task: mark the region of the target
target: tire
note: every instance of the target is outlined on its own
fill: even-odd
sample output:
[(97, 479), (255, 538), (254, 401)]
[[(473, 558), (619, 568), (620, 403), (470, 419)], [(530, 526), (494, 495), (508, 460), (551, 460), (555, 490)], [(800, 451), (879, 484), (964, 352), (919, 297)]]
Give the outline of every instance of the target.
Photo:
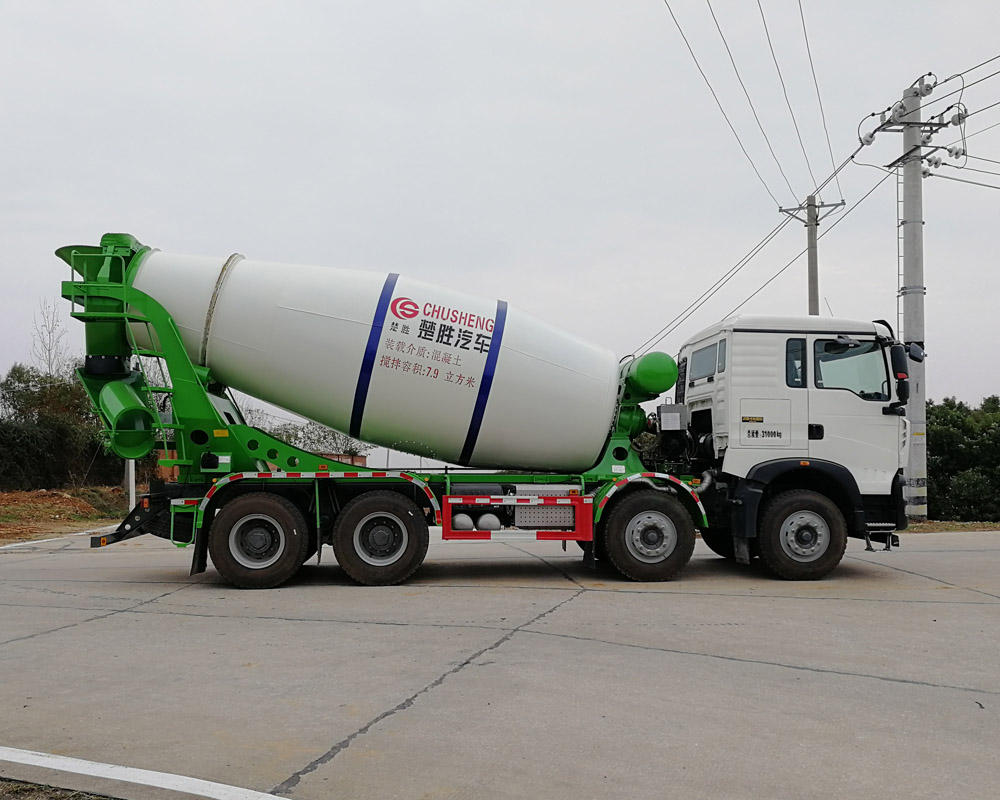
[(337, 562), (354, 581), (366, 585), (392, 585), (406, 580), (417, 570), (425, 558), (429, 543), (428, 525), (423, 512), (413, 501), (394, 491), (376, 490), (360, 495), (346, 505), (336, 518), (333, 531), (333, 546)]
[(225, 504), (212, 522), (209, 540), (209, 550), (212, 562), (221, 575), (230, 583), (241, 588), (256, 589), (273, 588), (286, 582), (295, 574), (304, 562), (309, 540), (308, 527), (299, 509), (284, 497), (266, 492), (254, 492), (237, 497)]
[(631, 493), (613, 506), (604, 527), (604, 543), (609, 560), (621, 575), (634, 581), (661, 581), (669, 579), (685, 566), (691, 557), (695, 543), (695, 529), (691, 517), (676, 498), (657, 491), (645, 490)]
[(709, 528), (701, 530), (701, 537), (704, 543), (716, 554), (730, 561), (735, 561), (735, 548), (732, 533), (726, 529)]
[(847, 527), (842, 513), (835, 503), (827, 497), (816, 492), (805, 490), (793, 490), (781, 493), (771, 500), (765, 508), (760, 527), (758, 539), (760, 556), (768, 570), (778, 577), (788, 580), (818, 580), (829, 574), (842, 560), (847, 544)]

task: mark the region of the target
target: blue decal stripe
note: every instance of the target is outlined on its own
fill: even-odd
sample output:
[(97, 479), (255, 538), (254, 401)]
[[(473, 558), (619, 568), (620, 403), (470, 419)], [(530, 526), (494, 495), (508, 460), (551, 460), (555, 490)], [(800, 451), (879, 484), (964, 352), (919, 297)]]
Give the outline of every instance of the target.
[(493, 333), (476, 402), (465, 442), (459, 461), (462, 466), (467, 466), (472, 457), (480, 431), (489, 397), (495, 372), (505, 325), (507, 310), (507, 302), (500, 300), (497, 304)]
[(398, 273), (390, 273), (385, 280), (377, 305), (363, 359), (356, 389), (350, 425), (350, 436), (360, 439), (362, 422), (374, 364), (379, 343), (385, 319), (398, 277)]

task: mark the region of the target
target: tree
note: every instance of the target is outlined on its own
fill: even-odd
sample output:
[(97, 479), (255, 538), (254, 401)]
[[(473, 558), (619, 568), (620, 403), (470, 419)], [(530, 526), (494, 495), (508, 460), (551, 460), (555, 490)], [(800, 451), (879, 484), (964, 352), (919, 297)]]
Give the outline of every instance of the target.
[(1000, 397), (994, 395), (984, 399), (977, 409), (947, 396), (940, 404), (929, 402), (927, 408), (928, 464), (928, 498), (929, 510), (934, 518), (967, 521), (1000, 521), (1000, 434)]
[(62, 320), (56, 306), (47, 299), (41, 299), (39, 303), (39, 309), (33, 316), (33, 330), (31, 352), (31, 361), (45, 377), (65, 377), (71, 370), (71, 359), (68, 357), (64, 340), (67, 332), (63, 327)]

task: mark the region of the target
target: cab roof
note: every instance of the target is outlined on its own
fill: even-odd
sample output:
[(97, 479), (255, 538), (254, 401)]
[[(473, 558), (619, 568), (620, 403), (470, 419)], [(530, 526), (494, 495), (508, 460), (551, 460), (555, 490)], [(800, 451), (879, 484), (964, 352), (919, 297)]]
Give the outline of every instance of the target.
[(820, 316), (786, 316), (741, 314), (729, 317), (689, 338), (685, 343), (685, 347), (723, 332), (736, 331), (751, 331), (785, 333), (825, 333), (851, 335), (892, 335), (892, 330), (886, 324), (845, 318)]

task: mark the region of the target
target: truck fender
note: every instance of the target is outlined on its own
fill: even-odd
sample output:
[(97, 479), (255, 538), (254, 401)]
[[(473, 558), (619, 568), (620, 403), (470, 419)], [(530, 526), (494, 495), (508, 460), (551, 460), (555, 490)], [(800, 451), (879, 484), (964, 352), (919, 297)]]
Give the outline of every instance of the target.
[(761, 501), (768, 486), (780, 478), (787, 477), (792, 471), (801, 471), (804, 476), (811, 472), (819, 473), (823, 478), (836, 484), (846, 497), (850, 510), (846, 520), (850, 531), (859, 532), (865, 531), (865, 518), (861, 493), (854, 477), (847, 468), (837, 463), (815, 459), (796, 459), (788, 458), (764, 462), (753, 467), (744, 478), (739, 481), (733, 493), (732, 524), (732, 535), (748, 539), (757, 537), (757, 523)]
[(668, 483), (671, 487), (675, 487), (678, 494), (689, 507), (693, 506), (692, 519), (697, 527), (708, 528), (708, 521), (706, 511), (699, 498), (689, 486), (672, 475), (661, 473), (644, 472), (630, 475), (617, 480), (609, 486), (605, 486), (598, 492), (595, 507), (595, 524), (600, 521), (612, 497), (624, 490), (631, 484), (652, 483), (657, 480)]

